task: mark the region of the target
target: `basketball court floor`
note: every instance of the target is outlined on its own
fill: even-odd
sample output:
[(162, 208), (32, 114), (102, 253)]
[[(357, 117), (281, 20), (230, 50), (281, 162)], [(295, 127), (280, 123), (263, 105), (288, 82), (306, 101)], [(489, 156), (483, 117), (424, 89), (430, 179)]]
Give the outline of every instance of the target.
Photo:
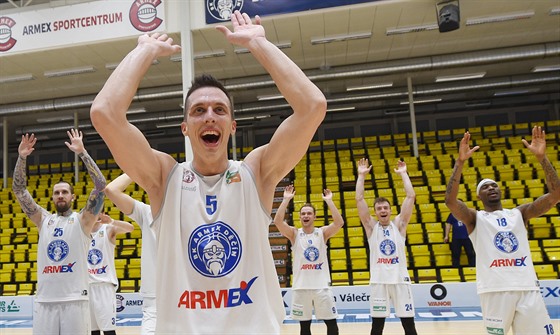
[[(416, 312), (416, 327), (419, 335), (486, 335), (483, 325), (480, 310), (460, 308), (449, 308), (448, 310), (435, 312), (427, 308), (418, 308)], [(339, 318), (338, 323), (340, 335), (346, 335), (369, 334), (371, 326), (368, 310), (339, 310)], [(32, 320), (0, 320), (0, 335), (32, 335)], [(117, 335), (135, 335), (140, 334), (141, 315), (132, 315), (118, 320)], [(386, 320), (384, 335), (392, 335), (403, 334), (403, 330), (398, 318), (392, 316)], [(281, 330), (281, 335), (299, 335), (299, 323), (288, 318), (284, 323)], [(560, 306), (549, 307), (549, 314), (552, 319), (554, 330), (560, 330)], [(312, 331), (314, 335), (326, 334), (326, 327), (322, 321), (314, 321), (312, 325)], [(508, 334), (512, 334), (511, 330)]]

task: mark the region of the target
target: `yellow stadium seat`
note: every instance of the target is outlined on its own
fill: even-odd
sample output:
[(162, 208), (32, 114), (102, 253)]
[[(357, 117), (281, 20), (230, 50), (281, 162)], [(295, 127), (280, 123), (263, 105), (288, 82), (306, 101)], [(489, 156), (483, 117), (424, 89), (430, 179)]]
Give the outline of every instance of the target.
[(428, 269), (417, 269), (417, 281), (420, 283), (433, 283), (438, 282), (438, 278), (436, 269), (430, 268)]
[(354, 271), (353, 273), (352, 271), (353, 283), (351, 284), (356, 285), (368, 285), (369, 283), (370, 277), (370, 273), (367, 271)]
[(463, 277), (464, 281), (469, 282), (476, 281), (476, 268), (474, 267), (462, 267), (462, 269)]
[(443, 283), (444, 282), (459, 282), (461, 281), (461, 277), (458, 268), (440, 268), (440, 275)]
[(348, 272), (332, 272), (331, 275), (332, 281), (332, 285), (334, 286), (345, 285), (349, 285), (349, 279)]
[(537, 274), (537, 276), (540, 280), (547, 279), (558, 279), (558, 275), (554, 268), (552, 264), (535, 264), (534, 266)]

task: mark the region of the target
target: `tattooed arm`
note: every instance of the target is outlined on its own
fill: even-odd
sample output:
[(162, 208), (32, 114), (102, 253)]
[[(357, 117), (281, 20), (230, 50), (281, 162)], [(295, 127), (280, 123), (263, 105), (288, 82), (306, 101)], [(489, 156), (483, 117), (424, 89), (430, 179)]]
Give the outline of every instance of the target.
[(522, 212), (525, 223), (527, 224), (529, 219), (541, 216), (555, 206), (560, 200), (560, 180), (557, 172), (546, 155), (546, 142), (545, 131), (540, 127), (535, 126), (532, 131), (532, 139), (530, 145), (524, 138), (522, 141), (526, 148), (530, 150), (535, 156), (543, 168), (548, 190), (549, 192), (539, 197), (533, 202), (519, 206), (518, 209)]
[(67, 132), (71, 143), (65, 142), (69, 149), (78, 155), (84, 163), (94, 184), (94, 189), (91, 191), (87, 201), (86, 206), (80, 213), (80, 221), (86, 234), (90, 234), (93, 226), (102, 210), (105, 196), (103, 191), (106, 186), (106, 181), (98, 166), (85, 149), (82, 140), (83, 137), (82, 132), (73, 129)]
[(23, 211), (37, 227), (40, 231), (42, 219), (44, 215), (49, 215), (48, 211), (41, 207), (36, 203), (27, 189), (26, 164), (26, 159), (34, 150), (34, 146), (37, 140), (33, 134), (30, 135), (26, 134), (22, 135), (22, 139), (18, 148), (19, 156), (17, 160), (13, 176), (12, 189)]
[(457, 220), (462, 221), (465, 225), (469, 234), (471, 233), (475, 226), (476, 222), (476, 210), (468, 208), (465, 203), (457, 199), (462, 171), (465, 163), (480, 146), (476, 146), (470, 149), (469, 143), (470, 137), (470, 133), (466, 132), (460, 143), (458, 157), (457, 159), (447, 187), (445, 198), (445, 203)]

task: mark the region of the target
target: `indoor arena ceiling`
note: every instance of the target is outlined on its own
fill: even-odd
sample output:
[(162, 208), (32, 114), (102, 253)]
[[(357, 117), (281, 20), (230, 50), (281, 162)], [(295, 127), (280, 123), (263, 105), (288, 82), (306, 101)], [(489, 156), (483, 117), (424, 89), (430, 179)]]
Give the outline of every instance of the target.
[[(560, 82), (560, 0), (460, 0), (460, 29), (448, 32), (438, 32), (435, 0), (384, 1), (263, 18), (267, 36), (304, 70), (327, 96), (333, 119), (346, 114), (356, 118), (385, 117), (406, 113), (407, 77), (411, 79), (418, 112), (446, 110), (462, 111), (509, 104), (559, 100)], [(10, 143), (22, 132), (57, 131), (73, 123), (67, 118), (77, 112), (87, 131), (89, 105), (110, 74), (112, 69), (136, 43), (136, 38), (43, 51), (0, 56), (0, 116), (8, 116)], [(258, 100), (278, 93), (261, 67), (252, 56), (229, 44), (214, 27), (193, 31), (194, 62), (196, 74), (206, 72), (222, 79), (233, 92), (237, 118), (246, 126), (263, 121), (262, 117), (269, 116), (273, 119), (288, 113), (284, 100)], [(129, 115), (145, 133), (161, 133), (166, 125), (178, 124), (181, 111), (181, 62), (175, 57), (164, 57), (152, 66), (142, 83), (137, 100), (130, 109), (141, 112)], [(15, 7), (72, 4), (84, 1), (0, 0), (0, 14), (13, 11)], [(45, 72), (77, 67), (92, 67), (94, 71), (70, 76), (46, 77)], [(1, 78), (30, 74), (34, 80), (2, 82)], [(449, 76), (478, 75), (482, 78), (448, 81)], [(436, 99), (437, 103), (419, 104), (424, 100)], [(373, 86), (369, 89), (351, 90), (361, 86)], [(556, 70), (542, 72), (538, 71), (553, 66)], [(173, 34), (174, 40), (180, 41), (178, 34)]]

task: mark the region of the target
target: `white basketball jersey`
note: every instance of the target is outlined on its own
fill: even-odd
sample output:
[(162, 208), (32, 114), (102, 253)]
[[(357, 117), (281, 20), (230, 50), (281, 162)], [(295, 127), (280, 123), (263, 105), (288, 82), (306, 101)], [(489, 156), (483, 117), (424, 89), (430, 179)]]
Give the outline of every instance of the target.
[(194, 171), (190, 162), (178, 164), (171, 171), (162, 208), (153, 224), (158, 244), (157, 259), (157, 285), (156, 289), (158, 318), (156, 332), (162, 334), (280, 334), (280, 326), (285, 314), (279, 283), (268, 238), (268, 228), (271, 221), (270, 214), (262, 207), (252, 173), (246, 165), (241, 162), (230, 161), (227, 170), (222, 175), (202, 176)]
[(150, 206), (142, 202), (135, 200), (132, 213), (128, 215), (131, 218), (140, 226), (142, 233), (141, 269), (141, 275), (142, 281), (140, 291), (143, 297), (149, 297), (154, 298), (156, 295), (155, 278), (156, 272), (153, 270), (156, 269), (156, 238), (154, 233), (150, 226), (153, 220)]
[(382, 225), (378, 222), (374, 225), (371, 236), (368, 240), (370, 251), (370, 283), (374, 284), (393, 284), (406, 283), (410, 284), (410, 278), (407, 269), (407, 262), (405, 250), (405, 240), (399, 231), (396, 225), (392, 222), (384, 229)]
[(97, 232), (92, 232), (92, 241), (89, 250), (87, 259), (88, 263), (89, 281), (91, 283), (111, 283), (117, 287), (118, 287), (118, 283), (115, 266), (114, 257), (115, 244), (109, 238), (107, 230), (107, 224), (102, 224)]
[(520, 290), (539, 290), (539, 285), (534, 268), (528, 240), (527, 231), (521, 213), (518, 209), (505, 209), (492, 212), (478, 211), (475, 227), (470, 235), (476, 254), (477, 289), (478, 293)]
[(315, 228), (311, 234), (306, 234), (301, 227), (297, 231), (294, 245), (292, 246), (293, 258), (293, 267), (294, 279), (292, 289), (319, 289), (328, 288), (331, 282), (329, 266), (327, 255), (327, 246), (324, 240), (323, 229), (319, 228)]
[(78, 213), (73, 212), (68, 216), (60, 216), (56, 214), (47, 215), (43, 220), (39, 236), (37, 255), (37, 289), (36, 302), (58, 302), (78, 300), (88, 300), (88, 279), (87, 256), (91, 238), (83, 232), (79, 218)]

